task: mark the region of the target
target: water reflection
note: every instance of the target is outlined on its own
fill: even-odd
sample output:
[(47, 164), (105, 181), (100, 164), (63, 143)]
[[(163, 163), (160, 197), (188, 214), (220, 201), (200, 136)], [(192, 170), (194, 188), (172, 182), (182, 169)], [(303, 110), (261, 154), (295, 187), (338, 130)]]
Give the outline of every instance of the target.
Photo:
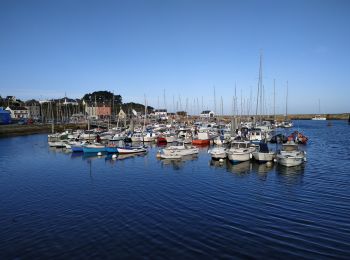
[(210, 166), (216, 168), (227, 168), (227, 163), (226, 159), (222, 161), (216, 160), (211, 159), (209, 163)]
[(232, 163), (228, 161), (226, 165), (227, 165), (227, 171), (240, 175), (245, 175), (250, 173), (252, 169), (252, 163), (249, 161), (242, 162), (237, 164), (232, 164)]
[(162, 168), (163, 167), (171, 167), (175, 170), (179, 170), (182, 169), (185, 163), (185, 162), (189, 161), (193, 161), (198, 160), (198, 155), (187, 155), (182, 157), (178, 159), (160, 159)]
[(260, 175), (265, 175), (274, 170), (274, 167), (277, 165), (271, 162), (269, 163), (263, 163), (253, 162), (252, 165), (252, 170)]
[(285, 184), (290, 185), (298, 185), (302, 184), (304, 173), (305, 165), (303, 164), (301, 165), (292, 167), (288, 167), (281, 165), (277, 165), (276, 168), (276, 173), (277, 179)]

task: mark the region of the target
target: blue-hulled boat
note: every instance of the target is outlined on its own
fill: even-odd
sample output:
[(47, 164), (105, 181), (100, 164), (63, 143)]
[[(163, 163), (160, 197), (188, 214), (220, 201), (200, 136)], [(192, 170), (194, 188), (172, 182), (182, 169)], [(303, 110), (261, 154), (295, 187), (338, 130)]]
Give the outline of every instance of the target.
[(104, 145), (98, 144), (90, 144), (92, 145), (87, 145), (83, 147), (83, 152), (86, 153), (91, 153), (106, 152), (106, 147)]

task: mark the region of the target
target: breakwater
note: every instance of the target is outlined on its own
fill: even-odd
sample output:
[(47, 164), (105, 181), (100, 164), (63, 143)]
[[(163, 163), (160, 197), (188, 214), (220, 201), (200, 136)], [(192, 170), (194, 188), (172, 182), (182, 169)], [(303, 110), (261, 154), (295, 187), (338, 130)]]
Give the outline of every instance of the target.
[[(50, 133), (52, 130), (52, 125), (50, 124), (40, 124), (24, 125), (13, 124), (9, 125), (0, 125), (0, 137), (13, 136), (26, 135), (42, 133)], [(64, 131), (68, 129), (86, 129), (87, 126), (84, 124), (59, 124), (61, 125), (56, 125), (55, 124), (54, 129), (56, 132), (60, 132)]]

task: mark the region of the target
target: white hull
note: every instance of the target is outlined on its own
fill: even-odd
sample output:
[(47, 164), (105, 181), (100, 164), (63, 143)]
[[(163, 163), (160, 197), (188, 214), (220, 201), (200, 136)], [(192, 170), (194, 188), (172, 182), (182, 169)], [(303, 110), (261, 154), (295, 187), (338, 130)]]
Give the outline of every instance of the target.
[(174, 136), (167, 136), (165, 137), (167, 142), (167, 143), (171, 143), (175, 141), (176, 139), (176, 137)]
[(142, 153), (147, 151), (146, 149), (142, 147), (128, 148), (122, 148), (118, 147), (117, 149), (119, 154), (129, 154)]
[(52, 141), (48, 142), (49, 146), (52, 147), (66, 147), (66, 144), (63, 142), (59, 141), (55, 141), (51, 142)]
[(278, 154), (277, 159), (277, 163), (278, 163), (285, 166), (289, 167), (301, 165), (304, 161), (304, 158), (302, 157), (291, 157), (279, 156)]
[(81, 137), (79, 138), (86, 140), (92, 140), (96, 139), (96, 134), (83, 134), (79, 136)]
[(208, 152), (211, 156), (212, 159), (225, 159), (227, 157), (225, 148), (217, 147), (215, 148), (213, 148), (208, 151)]
[(252, 154), (255, 160), (263, 162), (272, 161), (274, 159), (275, 155), (276, 154), (272, 152), (266, 153), (259, 152), (256, 152), (252, 153)]
[(151, 137), (145, 136), (143, 139), (144, 142), (151, 142), (155, 141), (156, 137), (154, 136), (155, 137)]
[(139, 136), (135, 137), (133, 137), (135, 136), (131, 137), (132, 142), (143, 142), (143, 137), (137, 137)]
[(170, 146), (170, 147), (162, 149), (164, 155), (170, 156), (173, 155), (178, 155), (183, 156), (187, 155), (198, 154), (199, 150), (198, 148), (188, 148), (181, 146)]
[(227, 152), (228, 159), (233, 162), (238, 162), (249, 161), (250, 159), (251, 153), (249, 152), (234, 152), (236, 151), (230, 152), (231, 151)]

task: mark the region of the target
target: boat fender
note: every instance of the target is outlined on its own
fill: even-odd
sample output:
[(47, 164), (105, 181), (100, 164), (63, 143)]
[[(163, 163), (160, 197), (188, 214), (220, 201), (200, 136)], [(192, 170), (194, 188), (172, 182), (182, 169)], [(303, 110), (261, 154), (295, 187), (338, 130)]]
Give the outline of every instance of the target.
[(97, 156), (102, 156), (102, 154), (103, 153), (99, 152), (98, 151)]
[(250, 159), (252, 159), (252, 157), (253, 157), (251, 153), (250, 154)]
[(277, 159), (275, 158), (272, 160), (275, 162), (277, 162)]
[(112, 160), (113, 158), (115, 160), (117, 157), (116, 153), (115, 155), (114, 153), (112, 156)]
[(304, 162), (308, 161), (306, 160), (308, 159), (304, 158)]
[(219, 162), (222, 163), (225, 161), (221, 158), (220, 160), (219, 158)]
[(271, 167), (272, 165), (272, 161), (271, 163), (270, 161), (266, 163), (266, 165), (267, 167)]
[(305, 150), (304, 152), (305, 156), (307, 154)]

